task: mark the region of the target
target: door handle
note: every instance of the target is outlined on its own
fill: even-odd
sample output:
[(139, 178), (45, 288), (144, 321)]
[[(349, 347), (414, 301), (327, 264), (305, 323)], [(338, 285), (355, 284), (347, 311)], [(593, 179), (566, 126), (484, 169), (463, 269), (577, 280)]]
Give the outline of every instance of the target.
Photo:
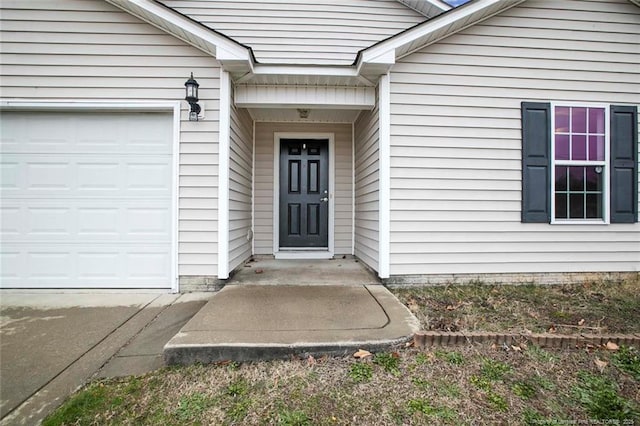
[(324, 197), (320, 199), (320, 202), (326, 202), (330, 199), (328, 197)]

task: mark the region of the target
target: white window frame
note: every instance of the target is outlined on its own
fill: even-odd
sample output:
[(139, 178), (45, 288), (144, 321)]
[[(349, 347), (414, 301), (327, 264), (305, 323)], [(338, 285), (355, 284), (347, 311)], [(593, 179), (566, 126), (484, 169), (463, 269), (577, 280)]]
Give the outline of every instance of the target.
[[(609, 104), (583, 102), (576, 101), (574, 102), (551, 102), (551, 123), (550, 127), (551, 149), (550, 155), (551, 161), (550, 198), (551, 196), (551, 224), (584, 225), (601, 225), (610, 223), (610, 175), (611, 171), (610, 162), (610, 108)], [(555, 111), (556, 107), (574, 107), (597, 108), (603, 108), (605, 112), (605, 161), (586, 161), (564, 160), (556, 161), (555, 154), (556, 150), (555, 143)], [(604, 167), (603, 176), (602, 207), (602, 219), (556, 219), (555, 214), (555, 170), (556, 166), (600, 166)]]

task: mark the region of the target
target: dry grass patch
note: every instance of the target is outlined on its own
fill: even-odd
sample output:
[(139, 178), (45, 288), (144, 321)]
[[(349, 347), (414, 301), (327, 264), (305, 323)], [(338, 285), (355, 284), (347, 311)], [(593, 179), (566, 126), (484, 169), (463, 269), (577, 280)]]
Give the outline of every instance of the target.
[(584, 333), (594, 334), (627, 333), (640, 333), (640, 273), (633, 278), (621, 281), (609, 281), (587, 282), (570, 285), (485, 285), (481, 283), (435, 287), (406, 288), (393, 290), (400, 300), (417, 316), (425, 330), (446, 331), (483, 331), (513, 333), (540, 333), (554, 330), (561, 334)]
[[(619, 419), (631, 424), (639, 421), (640, 379), (632, 374), (638, 366), (635, 349), (627, 349), (622, 360), (616, 351), (553, 351), (532, 347), (519, 351), (506, 351), (478, 345), (423, 351), (411, 348), (357, 360), (351, 357), (309, 359), (169, 368), (142, 377), (94, 382), (75, 395), (45, 421), (45, 425), (77, 424), (218, 425), (395, 425), (532, 424)], [(372, 374), (353, 374), (361, 368)]]

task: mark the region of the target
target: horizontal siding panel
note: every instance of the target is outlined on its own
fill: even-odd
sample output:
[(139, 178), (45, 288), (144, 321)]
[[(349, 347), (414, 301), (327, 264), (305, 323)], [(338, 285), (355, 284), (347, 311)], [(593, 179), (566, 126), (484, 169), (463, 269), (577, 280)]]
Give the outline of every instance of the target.
[(380, 0), (374, 1), (348, 0), (337, 2), (329, 0), (310, 2), (296, 0), (284, 2), (276, 1), (253, 2), (245, 0), (206, 2), (189, 2), (173, 0), (164, 0), (163, 3), (196, 20), (240, 42), (252, 47), (258, 60), (263, 63), (336, 64), (351, 65), (358, 51), (424, 21), (425, 17), (394, 0)]
[(219, 65), (215, 59), (104, 1), (92, 0), (37, 0), (23, 1), (3, 0), (1, 4), (0, 25), (2, 48), (0, 73), (3, 97), (29, 100), (50, 99), (68, 100), (175, 101), (184, 98), (184, 82), (192, 71), (200, 83), (200, 96), (206, 107), (206, 119), (197, 123), (189, 123), (185, 103), (181, 118), (179, 182), (178, 269), (181, 275), (217, 275), (217, 199), (218, 151)]
[[(637, 68), (634, 63), (626, 62), (619, 63), (615, 62), (590, 62), (587, 67), (582, 63), (566, 59), (547, 59), (543, 57), (541, 58), (520, 58), (512, 63), (505, 64), (496, 70), (499, 74), (503, 68), (513, 68), (527, 70), (543, 70), (552, 74), (557, 71), (582, 71), (622, 73), (628, 72), (633, 73), (637, 73)], [(444, 53), (434, 53), (426, 54), (419, 52), (413, 54), (394, 66), (394, 69), (399, 69), (416, 70), (415, 65), (428, 61), (430, 65), (441, 66), (445, 67), (449, 65), (460, 66), (472, 66), (468, 71), (473, 74), (473, 66), (487, 67), (491, 68), (495, 63), (495, 57), (480, 55), (472, 51), (464, 54), (457, 55), (453, 53), (448, 54)]]
[[(517, 234), (499, 229), (490, 232), (474, 228), (464, 233), (451, 233), (451, 226), (447, 229), (438, 229), (434, 227), (428, 231), (408, 231), (400, 232), (396, 230), (392, 236), (391, 242), (400, 244), (429, 242), (442, 244), (447, 243), (476, 243), (480, 244), (497, 243), (517, 243), (521, 244), (538, 243), (548, 244), (551, 236), (553, 243), (574, 243), (576, 239), (581, 238), (580, 232), (563, 231), (547, 232), (536, 232), (524, 231)], [(611, 235), (615, 236), (615, 241), (633, 244), (637, 242), (635, 235), (623, 232), (609, 234), (599, 233), (589, 233), (588, 240), (584, 240), (583, 244), (604, 244), (615, 245), (611, 239)]]
[(464, 242), (460, 243), (450, 242), (441, 242), (426, 249), (423, 242), (404, 242), (392, 244), (394, 253), (407, 255), (422, 254), (430, 256), (463, 254), (476, 259), (488, 259), (497, 254), (502, 255), (507, 253), (515, 259), (531, 254), (539, 254), (551, 260), (556, 256), (570, 256), (574, 254), (577, 259), (599, 255), (605, 255), (620, 252), (631, 252), (637, 248), (637, 242), (617, 242), (610, 244), (582, 242), (578, 247), (573, 240), (568, 242), (555, 241), (551, 247), (547, 241), (539, 242), (528, 242), (524, 244), (520, 241), (515, 242), (501, 241), (496, 244), (486, 241), (484, 242)]
[(616, 258), (604, 260), (594, 261), (567, 262), (563, 260), (559, 262), (552, 262), (532, 264), (527, 262), (504, 262), (482, 263), (458, 262), (453, 264), (449, 263), (425, 263), (421, 261), (424, 259), (416, 259), (414, 263), (405, 263), (394, 266), (396, 275), (418, 275), (441, 274), (455, 274), (464, 272), (451, 272), (453, 268), (457, 271), (474, 271), (473, 274), (512, 273), (562, 273), (585, 272), (608, 272), (621, 270), (628, 261), (625, 259), (618, 261)]
[[(602, 252), (600, 251), (580, 252), (579, 257), (575, 258), (579, 254), (570, 253), (542, 252), (536, 252), (528, 251), (520, 252), (490, 251), (486, 251), (471, 253), (448, 253), (444, 252), (436, 253), (421, 253), (420, 256), (424, 259), (434, 263), (445, 263), (454, 264), (460, 261), (461, 255), (464, 255), (464, 263), (483, 263), (487, 264), (519, 262), (520, 263), (525, 263), (533, 257), (538, 258), (538, 262), (547, 264), (572, 262), (579, 263), (601, 262), (605, 259), (611, 259), (612, 262), (617, 262), (621, 263), (637, 260), (637, 257), (633, 256), (628, 253)], [(416, 259), (409, 253), (399, 253), (395, 252), (391, 256), (391, 262), (398, 265), (416, 263)], [(457, 273), (464, 273), (460, 271)]]
[(392, 73), (391, 274), (443, 274), (466, 273), (609, 271), (637, 270), (640, 265), (640, 225), (558, 225), (521, 223), (521, 157), (520, 101), (555, 101), (618, 103), (639, 103), (640, 89), (640, 10), (628, 2), (553, 1), (531, 0), (404, 58), (394, 67)]
[(231, 96), (230, 123), (229, 172), (229, 249), (228, 264), (229, 271), (233, 271), (251, 256), (253, 245), (251, 239), (246, 237), (251, 233), (252, 221), (253, 164), (253, 121), (248, 112), (235, 107), (234, 92)]
[[(27, 71), (31, 69), (29, 66), (70, 66), (84, 71), (87, 67), (97, 66), (126, 67), (134, 67), (138, 68), (140, 64), (139, 56), (122, 54), (113, 56), (101, 55), (87, 55), (80, 57), (77, 55), (54, 55), (43, 53), (38, 55), (8, 54), (3, 54), (2, 60), (4, 64), (8, 64), (20, 66), (24, 66)], [(212, 63), (212, 58), (204, 55), (198, 56), (181, 57), (180, 63), (184, 68), (181, 74), (192, 69), (195, 75), (207, 75), (207, 71), (202, 71), (216, 65)], [(145, 67), (165, 69), (167, 66), (167, 56), (157, 55), (159, 56), (145, 56)], [(92, 75), (89, 70), (81, 75)], [(189, 74), (184, 77), (187, 78)]]
[(376, 272), (379, 267), (379, 150), (378, 132), (379, 128), (377, 98), (376, 96), (376, 107), (371, 111), (363, 111), (354, 124), (355, 148), (355, 226), (354, 231), (355, 255)]

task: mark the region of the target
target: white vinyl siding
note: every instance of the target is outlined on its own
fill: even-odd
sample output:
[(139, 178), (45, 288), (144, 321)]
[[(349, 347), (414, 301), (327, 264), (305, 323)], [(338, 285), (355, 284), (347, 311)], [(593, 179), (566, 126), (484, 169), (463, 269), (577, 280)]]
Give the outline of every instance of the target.
[(640, 9), (627, 1), (563, 1), (531, 0), (402, 59), (392, 70), (391, 103), (391, 275), (472, 273), (637, 271), (640, 265), (640, 224), (618, 224), (597, 226), (533, 224), (521, 223), (521, 140), (520, 101), (625, 104), (639, 104), (640, 95)]
[(162, 0), (164, 4), (252, 48), (258, 61), (262, 63), (333, 64), (352, 65), (358, 51), (426, 20), (425, 17), (394, 0), (323, 0), (311, 2), (304, 0), (272, 1), (240, 0), (203, 2), (178, 0)]
[(300, 123), (279, 123), (257, 122), (255, 133), (256, 142), (255, 173), (255, 236), (255, 254), (273, 254), (273, 189), (274, 172), (273, 168), (274, 156), (274, 133), (278, 132), (309, 133), (335, 133), (335, 191), (334, 195), (335, 215), (334, 245), (336, 255), (352, 254), (352, 193), (353, 189), (352, 176), (352, 133), (350, 124)]
[(200, 86), (200, 97), (205, 105), (205, 120), (189, 123), (186, 102), (181, 115), (179, 170), (179, 200), (178, 275), (183, 276), (216, 276), (217, 269), (218, 128), (219, 64), (215, 59), (171, 36), (100, 0), (45, 0), (37, 1), (3, 0), (1, 6), (2, 55), (1, 59), (2, 98), (6, 99), (75, 101), (82, 100), (132, 102), (165, 100), (176, 101), (184, 99), (184, 83), (192, 71)]
[(230, 114), (229, 186), (229, 271), (232, 271), (244, 261), (250, 257), (252, 253), (251, 232), (252, 216), (253, 142), (253, 122), (248, 112), (244, 109), (236, 108), (233, 101), (233, 89), (232, 92)]
[(371, 111), (363, 111), (354, 124), (355, 142), (355, 232), (354, 238), (355, 242), (355, 255), (374, 270), (379, 271), (379, 133), (378, 106), (376, 100), (376, 107)]

